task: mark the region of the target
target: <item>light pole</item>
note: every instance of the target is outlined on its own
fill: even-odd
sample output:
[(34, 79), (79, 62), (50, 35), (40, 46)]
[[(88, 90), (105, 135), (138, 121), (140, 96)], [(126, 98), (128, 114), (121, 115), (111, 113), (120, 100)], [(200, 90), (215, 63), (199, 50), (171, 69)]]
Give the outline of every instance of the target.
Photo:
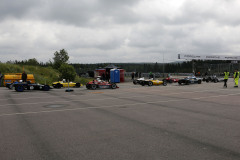
[(164, 72), (164, 52), (163, 55), (163, 79), (165, 77), (164, 74), (165, 70)]

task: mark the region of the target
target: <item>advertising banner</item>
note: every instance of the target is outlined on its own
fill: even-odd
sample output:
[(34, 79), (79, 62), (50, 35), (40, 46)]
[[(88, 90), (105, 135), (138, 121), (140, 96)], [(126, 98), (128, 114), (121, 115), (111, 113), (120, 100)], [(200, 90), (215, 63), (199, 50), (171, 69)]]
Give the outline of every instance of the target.
[(194, 60), (229, 60), (240, 61), (240, 56), (236, 56), (222, 55), (199, 55), (183, 54), (178, 54), (178, 59)]

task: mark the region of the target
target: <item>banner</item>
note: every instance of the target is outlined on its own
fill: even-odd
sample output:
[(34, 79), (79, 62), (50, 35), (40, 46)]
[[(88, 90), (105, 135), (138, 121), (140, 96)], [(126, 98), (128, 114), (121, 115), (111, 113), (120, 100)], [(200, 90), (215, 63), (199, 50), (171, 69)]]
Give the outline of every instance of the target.
[(240, 56), (236, 56), (222, 55), (198, 55), (182, 54), (178, 54), (178, 59), (194, 60), (233, 60), (237, 61), (239, 60), (240, 62)]

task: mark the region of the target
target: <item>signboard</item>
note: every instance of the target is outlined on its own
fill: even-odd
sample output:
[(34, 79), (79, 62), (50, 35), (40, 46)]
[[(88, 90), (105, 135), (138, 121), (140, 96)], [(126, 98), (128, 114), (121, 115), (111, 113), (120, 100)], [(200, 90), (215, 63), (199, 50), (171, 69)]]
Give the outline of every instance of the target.
[(240, 56), (236, 56), (222, 55), (199, 55), (183, 54), (178, 54), (178, 59), (196, 60), (227, 60), (240, 61)]

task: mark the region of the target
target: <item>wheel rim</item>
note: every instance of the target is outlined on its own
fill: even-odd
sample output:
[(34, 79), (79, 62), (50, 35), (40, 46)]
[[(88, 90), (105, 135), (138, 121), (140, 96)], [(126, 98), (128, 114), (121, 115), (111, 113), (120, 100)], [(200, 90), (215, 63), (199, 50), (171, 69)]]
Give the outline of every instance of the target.
[(94, 90), (96, 89), (96, 85), (94, 84), (90, 87)]

